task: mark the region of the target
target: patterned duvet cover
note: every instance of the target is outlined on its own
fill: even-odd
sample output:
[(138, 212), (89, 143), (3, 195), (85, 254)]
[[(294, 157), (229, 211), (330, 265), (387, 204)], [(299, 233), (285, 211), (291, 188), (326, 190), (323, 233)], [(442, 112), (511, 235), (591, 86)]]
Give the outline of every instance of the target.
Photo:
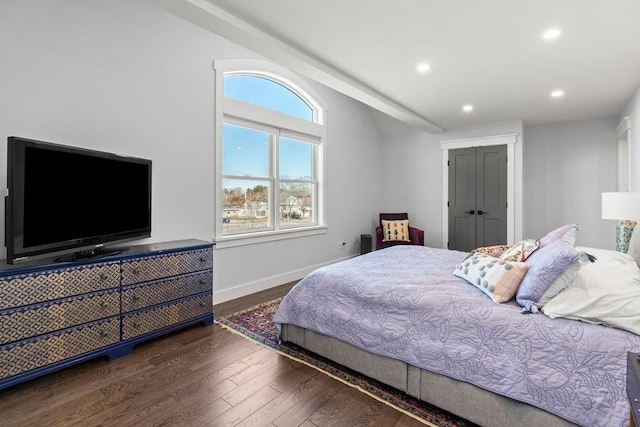
[(626, 394), (626, 351), (640, 351), (640, 336), (617, 329), (566, 319), (551, 319), (541, 313), (523, 315), (515, 302), (496, 304), (480, 291), (452, 274), (454, 267), (468, 255), (462, 252), (407, 245), (377, 251), (316, 270), (296, 285), (284, 299), (274, 318), (275, 324), (292, 324), (334, 337), (375, 354), (395, 358), (424, 369), (470, 383), (490, 391), (539, 407), (577, 424), (588, 426), (628, 426), (629, 406)]

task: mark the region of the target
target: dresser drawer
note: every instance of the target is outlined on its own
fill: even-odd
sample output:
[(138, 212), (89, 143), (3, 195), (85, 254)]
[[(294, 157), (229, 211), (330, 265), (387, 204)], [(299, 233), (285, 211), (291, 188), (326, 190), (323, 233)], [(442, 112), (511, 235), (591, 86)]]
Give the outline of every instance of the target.
[(177, 277), (171, 279), (148, 282), (142, 285), (135, 285), (127, 286), (122, 288), (122, 312), (125, 313), (177, 299), (209, 291), (212, 289), (212, 274), (211, 270)]
[(120, 283), (120, 275), (119, 262), (115, 261), (110, 263), (92, 264), (62, 269), (55, 269), (29, 274), (10, 276), (6, 276), (0, 279), (0, 310), (34, 304), (57, 299), (118, 287)]
[(0, 345), (25, 339), (82, 324), (91, 322), (109, 317), (116, 316), (120, 313), (120, 298), (116, 288), (115, 290), (64, 299), (53, 302), (24, 307), (19, 309), (0, 311)]
[(204, 248), (191, 251), (178, 252), (154, 256), (144, 257), (132, 260), (123, 261), (122, 266), (122, 286), (173, 276), (210, 269), (213, 267), (213, 248)]
[(119, 318), (112, 318), (107, 320), (62, 331), (43, 337), (7, 345), (0, 347), (0, 378), (5, 378), (48, 365), (66, 359), (96, 350), (119, 341), (120, 323)]
[(212, 312), (212, 295), (210, 292), (176, 301), (172, 304), (153, 307), (147, 310), (133, 313), (123, 316), (122, 323), (122, 339), (125, 340), (192, 319), (205, 315)]
[(128, 251), (99, 259), (60, 263), (46, 261), (13, 266), (0, 262), (0, 390), (43, 375), (104, 355), (112, 359), (128, 354), (137, 344), (178, 329), (197, 323), (211, 324), (213, 320), (212, 299), (214, 244), (207, 242), (192, 239), (132, 246)]

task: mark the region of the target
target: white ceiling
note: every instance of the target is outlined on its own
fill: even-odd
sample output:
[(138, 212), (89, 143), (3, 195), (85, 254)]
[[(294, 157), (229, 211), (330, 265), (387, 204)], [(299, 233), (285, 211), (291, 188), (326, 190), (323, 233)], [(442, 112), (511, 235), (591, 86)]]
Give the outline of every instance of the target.
[[(449, 128), (499, 121), (522, 119), (527, 124), (538, 124), (619, 114), (640, 84), (640, 0), (566, 1), (534, 0), (442, 0), (180, 0), (150, 0), (162, 7), (324, 84), (352, 96), (393, 117), (433, 133)], [(541, 34), (550, 27), (560, 28), (563, 34), (555, 41), (545, 41)], [(426, 74), (416, 73), (416, 64), (427, 61), (432, 67)], [(552, 100), (550, 92), (563, 88), (566, 96)], [(472, 113), (462, 112), (463, 104), (473, 104)]]

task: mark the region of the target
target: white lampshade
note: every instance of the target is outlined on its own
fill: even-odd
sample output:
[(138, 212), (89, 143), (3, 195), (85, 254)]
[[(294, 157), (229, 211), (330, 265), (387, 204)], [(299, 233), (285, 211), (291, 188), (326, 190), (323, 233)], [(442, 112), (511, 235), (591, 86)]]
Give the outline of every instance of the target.
[(602, 194), (602, 219), (621, 220), (636, 220), (640, 219), (640, 193), (628, 192), (606, 192)]

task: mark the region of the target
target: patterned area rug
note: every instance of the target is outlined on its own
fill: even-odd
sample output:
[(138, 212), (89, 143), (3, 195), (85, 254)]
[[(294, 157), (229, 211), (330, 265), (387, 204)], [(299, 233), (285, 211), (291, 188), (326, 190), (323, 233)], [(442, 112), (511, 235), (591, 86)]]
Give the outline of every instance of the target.
[(428, 424), (443, 427), (465, 427), (476, 426), (474, 424), (410, 396), (394, 388), (388, 386), (320, 356), (305, 350), (291, 343), (279, 343), (279, 333), (272, 320), (282, 298), (279, 298), (215, 320), (217, 324), (234, 330), (249, 338), (274, 349), (293, 359), (306, 363), (352, 386), (364, 391), (368, 394)]

